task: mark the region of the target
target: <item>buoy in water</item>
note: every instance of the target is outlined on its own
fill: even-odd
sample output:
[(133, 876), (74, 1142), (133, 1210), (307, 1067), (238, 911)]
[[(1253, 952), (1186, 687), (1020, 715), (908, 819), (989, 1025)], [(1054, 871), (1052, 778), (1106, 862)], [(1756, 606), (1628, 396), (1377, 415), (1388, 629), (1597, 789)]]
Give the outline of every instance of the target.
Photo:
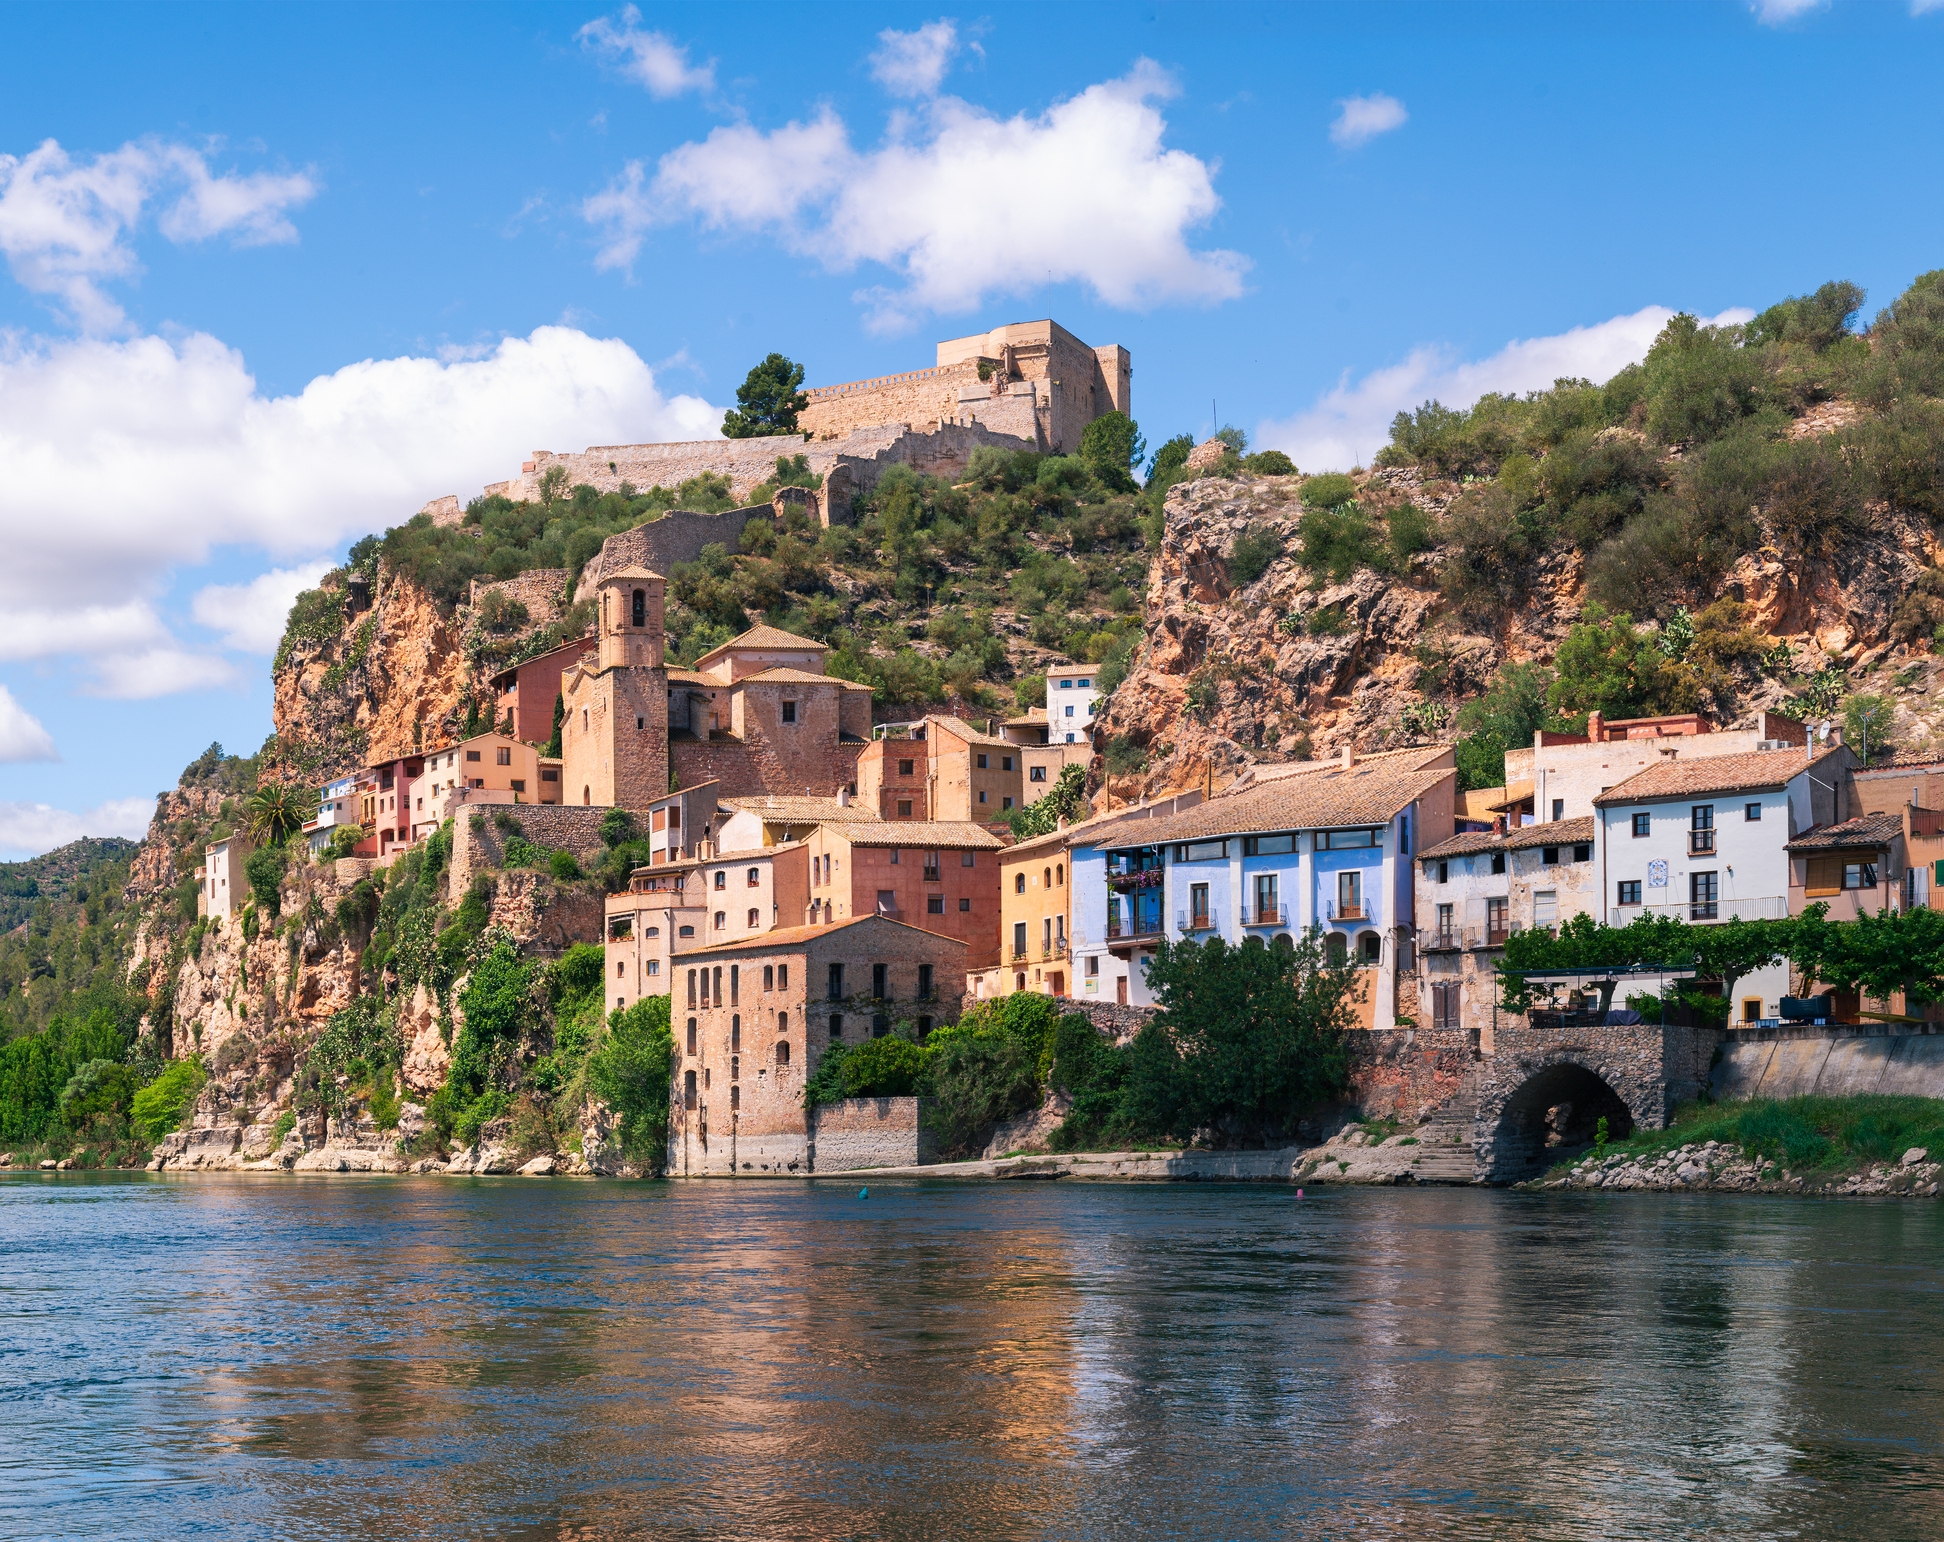
[(869, 1194), (868, 1186), (860, 1190), (858, 1197), (861, 1199), (867, 1199)]
[(1300, 1187), (1298, 1190), (1297, 1197), (1301, 1200), (1304, 1196), (1304, 1191)]

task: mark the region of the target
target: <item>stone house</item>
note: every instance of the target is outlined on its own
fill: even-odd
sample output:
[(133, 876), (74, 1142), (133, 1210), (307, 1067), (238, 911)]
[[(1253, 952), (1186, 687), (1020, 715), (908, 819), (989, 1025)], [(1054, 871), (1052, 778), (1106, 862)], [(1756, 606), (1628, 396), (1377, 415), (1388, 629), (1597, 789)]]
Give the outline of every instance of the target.
[(840, 788), (835, 797), (767, 794), (723, 798), (719, 805), (718, 845), (725, 851), (746, 850), (808, 839), (825, 823), (876, 822), (876, 812), (851, 798), (847, 789)]
[(1094, 686), (1094, 666), (1082, 664), (1049, 671), (1046, 678), (1047, 716), (1050, 741), (1066, 743), (1091, 743), (1091, 723), (1100, 700)]
[(944, 715), (930, 715), (916, 723), (885, 725), (857, 759), (856, 782), (859, 800), (883, 819), (995, 823), (1023, 800), (1025, 781), (1023, 748), (1010, 739), (981, 730), (961, 719)]
[(560, 803), (560, 762), (543, 759), (534, 746), (506, 733), (491, 732), (475, 735), (419, 757), (420, 771), (407, 780), (404, 797), (410, 823), (408, 837), (414, 844), (436, 830), (453, 809), (448, 795), (457, 788), (504, 797), (472, 797), (470, 802)]
[(700, 857), (707, 849), (719, 849), (723, 843), (712, 836), (719, 814), (717, 795), (719, 783), (709, 782), (670, 793), (651, 802), (638, 821), (639, 832), (650, 848), (650, 865)]
[[(1779, 918), (1790, 913), (1791, 842), (1843, 817), (1854, 753), (1840, 745), (1749, 752), (1703, 760), (1665, 759), (1616, 784), (1596, 798), (1596, 852), (1608, 922), (1622, 927), (1641, 915), (1667, 915), (1694, 922)], [(1756, 1019), (1777, 1016), (1780, 997), (1789, 992), (1788, 965), (1777, 964), (1737, 982), (1741, 997), (1734, 1015)]]
[(1465, 1030), (1484, 1054), (1492, 1052), (1496, 971), (1507, 938), (1535, 927), (1552, 930), (1575, 914), (1599, 911), (1600, 898), (1594, 854), (1595, 820), (1589, 816), (1506, 830), (1462, 832), (1421, 852), (1416, 918), (1419, 984), (1417, 1020), (1437, 1030)]
[(873, 914), (955, 938), (965, 945), (964, 966), (974, 971), (987, 969), (999, 960), (999, 856), (1004, 844), (989, 832), (969, 822), (893, 821), (822, 823), (808, 839), (810, 923), (827, 925)]
[(1057, 742), (1051, 742), (1046, 708), (1037, 707), (1020, 716), (1004, 720), (999, 726), (1000, 735), (1020, 748), (1025, 780), (1020, 802), (1028, 807), (1049, 792), (1066, 765), (1089, 766), (1093, 752), (1091, 731), (1072, 739), (1063, 737)]
[(495, 694), (495, 725), (515, 738), (531, 743), (544, 745), (552, 738), (555, 701), (562, 696), (561, 676), (592, 647), (586, 638), (578, 638), (492, 675), (490, 682)]
[(796, 927), (702, 949), (683, 958), (671, 1007), (676, 1050), (672, 1070), (669, 1170), (673, 1176), (800, 1173), (815, 1170), (812, 1124), (802, 1102), (804, 1083), (831, 1045), (859, 1043), (909, 1019), (921, 1037), (935, 1025), (956, 1020), (964, 997), (964, 943), (883, 917), (866, 915), (824, 926)]

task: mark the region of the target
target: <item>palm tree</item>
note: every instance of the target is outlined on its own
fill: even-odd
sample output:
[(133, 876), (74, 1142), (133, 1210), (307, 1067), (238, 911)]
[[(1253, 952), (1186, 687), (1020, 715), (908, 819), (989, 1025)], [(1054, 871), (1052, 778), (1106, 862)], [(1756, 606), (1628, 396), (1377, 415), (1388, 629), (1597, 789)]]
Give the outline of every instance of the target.
[(316, 789), (283, 783), (260, 784), (248, 798), (246, 808), (250, 834), (262, 845), (282, 845), (318, 813), (319, 797)]

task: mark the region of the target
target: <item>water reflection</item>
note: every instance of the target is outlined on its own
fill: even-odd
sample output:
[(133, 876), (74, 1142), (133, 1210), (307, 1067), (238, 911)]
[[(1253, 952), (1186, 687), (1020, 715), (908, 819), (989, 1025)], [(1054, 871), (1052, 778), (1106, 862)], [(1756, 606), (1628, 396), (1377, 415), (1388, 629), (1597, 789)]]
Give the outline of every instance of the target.
[(10, 1535), (368, 1537), (1663, 1537), (1671, 1535), (1914, 1537), (1941, 1533), (1939, 1207), (1691, 1197), (1337, 1191), (1299, 1201), (1282, 1189), (901, 1186), (675, 1185), (62, 1176), (0, 1181), (1, 1396), (0, 1530)]

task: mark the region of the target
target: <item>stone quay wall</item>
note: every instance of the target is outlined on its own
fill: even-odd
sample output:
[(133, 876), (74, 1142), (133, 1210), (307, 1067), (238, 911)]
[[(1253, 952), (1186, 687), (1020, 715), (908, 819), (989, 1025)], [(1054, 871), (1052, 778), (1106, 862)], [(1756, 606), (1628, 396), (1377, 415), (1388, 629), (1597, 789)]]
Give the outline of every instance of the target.
[(1944, 1098), (1944, 1024), (1859, 1024), (1784, 1026), (1729, 1030), (1712, 1070), (1710, 1086), (1716, 1097), (1727, 1099), (1783, 1099), (1806, 1095), (1841, 1096), (1889, 1094)]
[[(1353, 1030), (1347, 1035), (1351, 1061), (1348, 1101), (1366, 1118), (1395, 1118), (1408, 1123), (1423, 1122), (1453, 1108), (1454, 1100), (1463, 1101), (1478, 1063), (1470, 1035), (1463, 1029), (1414, 1029)], [(1469, 1105), (1459, 1112), (1467, 1124), (1473, 1116)]]
[(1156, 1013), (1156, 1008), (1074, 998), (1061, 998), (1058, 1004), (1062, 1014), (1077, 1013), (1088, 1018), (1096, 1028), (1120, 1045), (1131, 1041), (1142, 1025)]
[(823, 1174), (932, 1163), (938, 1159), (936, 1139), (923, 1124), (921, 1100), (915, 1097), (855, 1098), (819, 1106), (810, 1117), (810, 1137), (814, 1172)]

